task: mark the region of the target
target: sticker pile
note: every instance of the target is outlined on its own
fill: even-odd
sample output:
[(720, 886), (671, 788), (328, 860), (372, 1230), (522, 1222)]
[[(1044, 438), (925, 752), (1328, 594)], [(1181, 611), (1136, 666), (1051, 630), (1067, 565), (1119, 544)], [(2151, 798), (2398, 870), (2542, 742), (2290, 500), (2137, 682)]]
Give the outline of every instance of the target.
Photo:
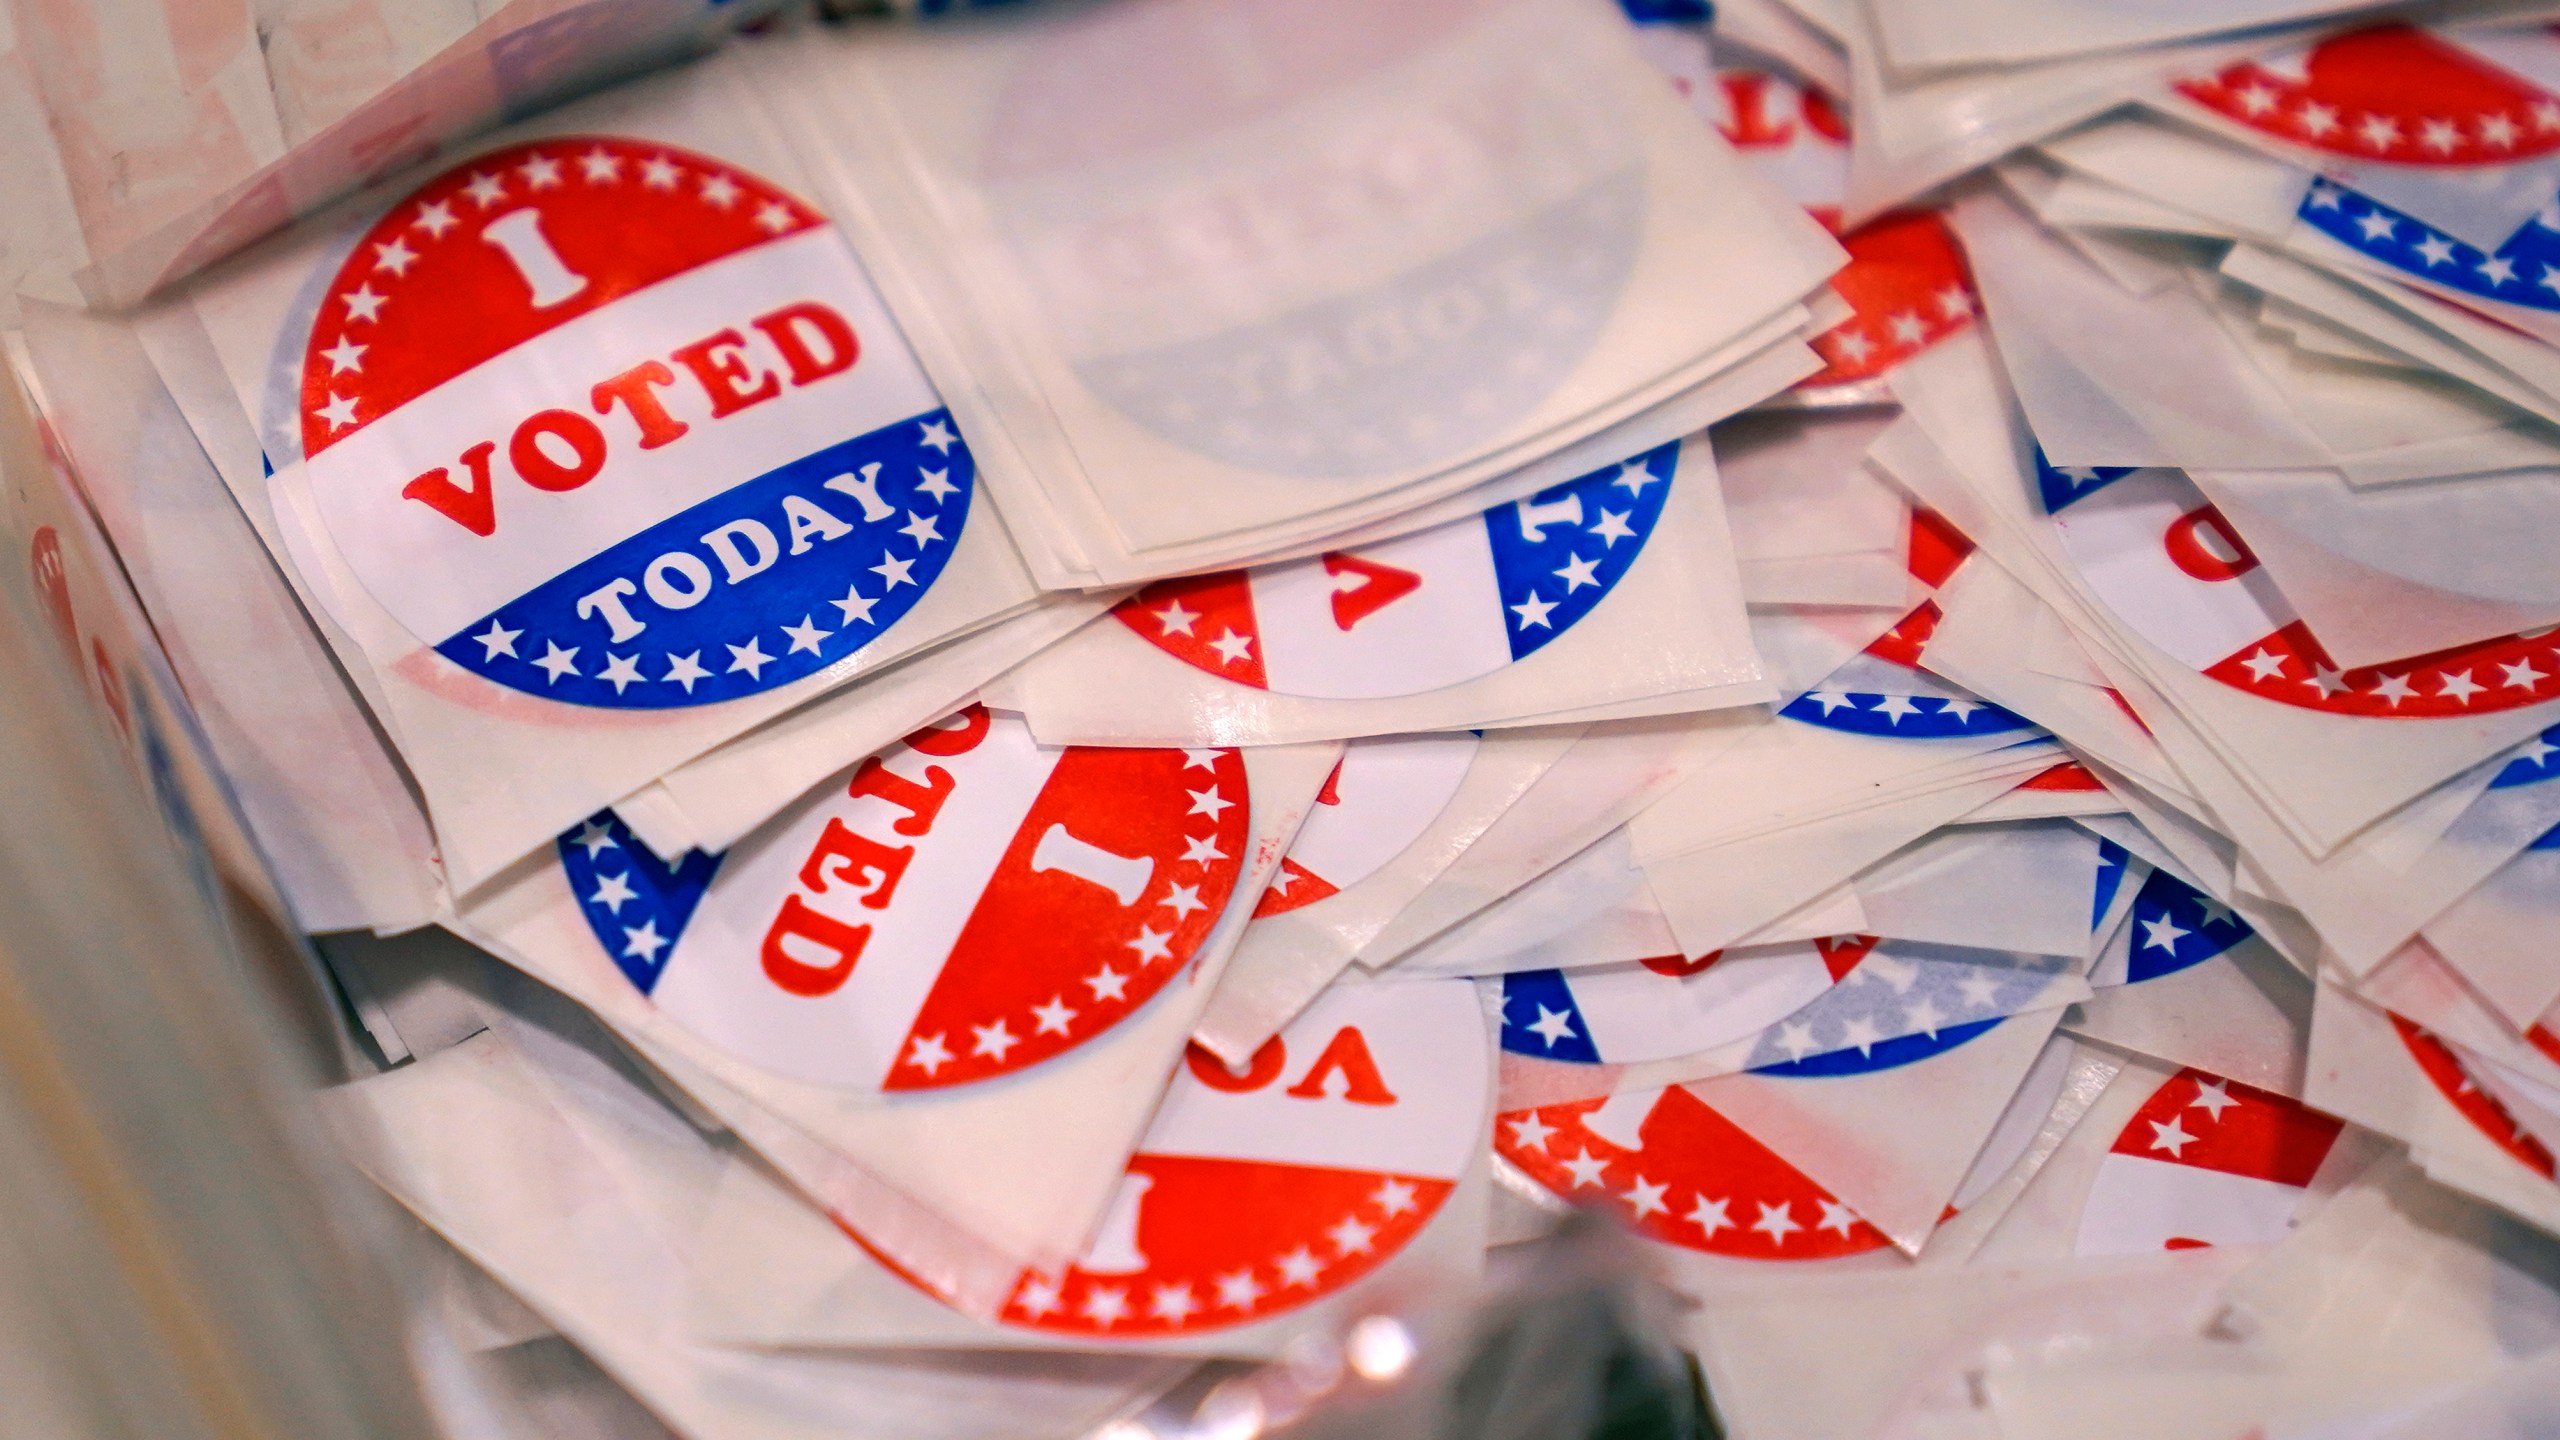
[[(1130, 2), (766, 34), (526, 120), (305, 220), (125, 317), (32, 305), (12, 358), (186, 690), (282, 890), (390, 1064), (327, 1098), (363, 1169), (447, 1243), (464, 1350), (561, 1335), (678, 1434), (1076, 1435), (1129, 1414), (1206, 1359), (1269, 1359), (1478, 1277), (1583, 1206), (1614, 1216), (1686, 1308), (1677, 1334), (1737, 1438), (2529, 1435), (2560, 1396), (2560, 5), (1718, 0), (1715, 7), (1552, 0)], [(67, 635), (98, 554), (45, 529), (31, 558)]]

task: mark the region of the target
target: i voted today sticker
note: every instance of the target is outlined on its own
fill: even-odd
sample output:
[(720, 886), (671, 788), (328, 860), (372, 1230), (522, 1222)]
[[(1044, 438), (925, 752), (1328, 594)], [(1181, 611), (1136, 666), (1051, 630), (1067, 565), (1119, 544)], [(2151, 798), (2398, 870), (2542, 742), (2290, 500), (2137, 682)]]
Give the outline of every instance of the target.
[(2188, 1067), (2160, 1085), (2122, 1129), (2097, 1169), (2083, 1207), (2075, 1251), (2081, 1255), (2128, 1254), (2235, 1244), (2270, 1244), (2284, 1237), (2303, 1198), (2342, 1130), (2342, 1122), (2286, 1097)]
[(652, 141), (587, 134), (488, 151), (445, 171), (390, 207), (357, 242), (320, 297), (301, 368), (300, 431), (314, 505), (347, 566), (397, 622), (456, 665), (511, 689), (577, 705), (643, 710), (709, 704), (772, 690), (846, 660), (895, 625), (942, 575), (969, 516), (975, 472), (969, 453), (844, 238), (806, 202), (728, 162)]
[(1682, 447), (1673, 442), (1516, 502), (1372, 546), (1243, 570), (1162, 582), (1125, 601), (1113, 612), (1122, 623), (1169, 654), (1213, 675), (1263, 691), (1325, 698), (1379, 698), (1423, 693), (1470, 681), (1527, 658), (1589, 618), (1636, 564), (1676, 482)]
[(1464, 781), (1481, 742), (1474, 731), (1451, 734), (1368, 737), (1351, 741), (1317, 796), (1316, 801), (1254, 913), (1256, 919), (1311, 905), (1375, 874), (1417, 840), (1446, 807)]
[(597, 941), (664, 1015), (724, 1050), (790, 1077), (847, 1088), (904, 1091), (949, 1087), (1016, 1073), (1097, 1038), (1134, 1014), (1187, 967), (1228, 906), (1248, 848), (1250, 803), (1243, 761), (1235, 751), (1040, 747), (1020, 720), (973, 706), (862, 763), (850, 779), (725, 856), (690, 855), (673, 868), (656, 859), (608, 812), (560, 838), (564, 874)]

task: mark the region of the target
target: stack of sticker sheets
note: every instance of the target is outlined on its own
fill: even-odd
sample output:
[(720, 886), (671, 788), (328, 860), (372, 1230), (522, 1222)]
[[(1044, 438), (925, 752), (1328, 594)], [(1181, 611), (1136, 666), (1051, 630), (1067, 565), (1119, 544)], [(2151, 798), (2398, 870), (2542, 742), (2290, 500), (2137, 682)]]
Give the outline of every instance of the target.
[[(680, 1436), (1172, 1435), (1129, 1417), (1209, 1360), (1308, 1359), (1375, 1316), (1470, 1293), (1584, 1206), (1623, 1226), (1736, 1438), (2548, 1435), (2560, 1392), (2560, 5), (2309, 0), (1722, 0), (1714, 7), (1562, 0), (1125, 1), (754, 35), (403, 169), (121, 316), (32, 304), (11, 356), (198, 713), (261, 848), (384, 1064), (324, 1100), (360, 1167), (439, 1238), (426, 1325), (467, 1362), (556, 1335)], [(38, 540), (37, 571), (68, 634), (84, 601)]]

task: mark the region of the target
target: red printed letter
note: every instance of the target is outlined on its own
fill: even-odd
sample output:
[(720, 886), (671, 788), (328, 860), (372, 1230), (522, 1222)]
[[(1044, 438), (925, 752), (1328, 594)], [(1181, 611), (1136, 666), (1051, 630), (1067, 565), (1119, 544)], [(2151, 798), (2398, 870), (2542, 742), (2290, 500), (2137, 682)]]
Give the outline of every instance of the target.
[(674, 351), (672, 357), (695, 375), (711, 401), (711, 418), (719, 419), (780, 394), (780, 378), (770, 372), (753, 370), (746, 361), (743, 336), (733, 327)]
[(889, 847), (855, 832), (838, 819), (831, 819), (797, 876), (800, 884), (812, 892), (826, 892), (837, 880), (863, 891), (859, 902), (869, 909), (886, 908), (914, 852), (913, 847)]
[(473, 480), (468, 489), (454, 485), (445, 466), (435, 468), (405, 484), (401, 492), (403, 498), (417, 500), (483, 538), (494, 533), (494, 499), (488, 464), (496, 445), (485, 441), (466, 449), (461, 458)]
[(1339, 1030), (1300, 1081), (1284, 1092), (1295, 1098), (1327, 1099), (1327, 1081), (1338, 1070), (1345, 1079), (1344, 1100), (1367, 1105), (1388, 1105), (1396, 1103), (1396, 1098), (1385, 1086), (1359, 1029), (1347, 1026)]
[[(802, 302), (777, 309), (750, 322), (767, 335), (779, 350), (789, 366), (791, 384), (801, 387), (852, 367), (861, 350), (856, 335), (847, 321), (834, 310), (816, 302)], [(822, 358), (812, 347), (801, 329), (804, 325), (829, 352)]]
[[(850, 973), (870, 934), (869, 926), (848, 925), (810, 908), (796, 894), (788, 896), (764, 939), (761, 952), (764, 971), (775, 984), (789, 993), (810, 998), (824, 996), (839, 988)], [(784, 942), (793, 940), (833, 959), (828, 963), (813, 963), (789, 953)]]
[(639, 449), (655, 449), (679, 438), (688, 432), (690, 427), (672, 416), (652, 388), (671, 385), (676, 377), (662, 361), (650, 360), (591, 388), (591, 403), (597, 414), (610, 414), (617, 400), (628, 408), (640, 431)]

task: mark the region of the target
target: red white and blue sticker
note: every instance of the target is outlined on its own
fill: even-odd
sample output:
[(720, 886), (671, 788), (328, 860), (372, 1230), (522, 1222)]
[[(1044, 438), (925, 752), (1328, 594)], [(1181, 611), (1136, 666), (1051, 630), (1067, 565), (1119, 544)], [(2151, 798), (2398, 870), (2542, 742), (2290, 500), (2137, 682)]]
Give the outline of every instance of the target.
[[(1756, 1034), (1743, 1068), (1763, 1074), (1810, 1077), (1853, 1075), (1895, 1068), (1954, 1049), (2036, 1002), (2073, 963), (2068, 959), (1852, 936), (1813, 942), (1800, 963), (1748, 985), (1718, 985), (1719, 960), (1665, 957), (1628, 966), (1517, 972), (1504, 977), (1502, 1045), (1513, 1054), (1581, 1064), (1624, 1064), (1686, 1055)], [(1797, 1007), (1771, 1014), (1781, 997), (1804, 994)], [(1738, 1022), (1745, 1013), (1762, 1023), (1745, 1029)]]
[(897, 623), (942, 575), (969, 516), (975, 474), (969, 453), (843, 237), (804, 201), (730, 163), (660, 143), (613, 136), (561, 136), (484, 153), (433, 178), (394, 205), (364, 234), (320, 296), (300, 372), (300, 433), (314, 505), (352, 572), (399, 623), (457, 666), (514, 690), (585, 707), (656, 709), (704, 705), (769, 691), (843, 662)]
[(2391, 1025), (2417, 1067), (2436, 1091), (2471, 1125), (2517, 1163), (2547, 1181), (2559, 1175), (2552, 1152), (2541, 1141), (2523, 1129), (2503, 1103), (2477, 1085), (2453, 1049), (2433, 1033), (2395, 1013), (2387, 1013)]
[(1495, 1152), (1562, 1199), (1601, 1199), (1640, 1235), (1662, 1243), (1716, 1255), (1755, 1260), (1811, 1261), (1837, 1259), (1882, 1249), (1891, 1242), (1828, 1191), (1685, 1088), (1674, 1086), (1504, 1113), (1495, 1120)]
[(1482, 1151), (1492, 1083), (1482, 1016), (1471, 985), (1463, 981), (1332, 989), (1235, 1071), (1198, 1046), (1191, 1047), (1128, 1166), (1096, 1238), (1073, 1265), (1055, 1273), (1023, 1272), (1000, 1315), (1012, 1327), (1081, 1338), (1158, 1339), (1275, 1319), (1340, 1291), (1383, 1267), (1425, 1231)]
[(2220, 956), (2255, 935), (2254, 929), (2226, 906), (2161, 869), (2152, 868), (2136, 894), (2129, 922), (2132, 927), (2126, 965), (2126, 983), (2136, 983), (2176, 973)]
[[(1777, 713), (1786, 718), (1848, 733), (1927, 740), (2015, 733), (2021, 741), (2047, 735), (2025, 718), (1920, 669), (1921, 657), (1942, 615), (1935, 601), (1927, 599), (1813, 690), (1788, 702)], [(1906, 569), (1931, 588), (1942, 585), (1971, 553), (1973, 543), (1934, 511), (1914, 510), (1907, 545)]]
[(1370, 877), (1416, 841), (1446, 807), (1464, 781), (1481, 743), (1477, 732), (1369, 737), (1350, 741), (1253, 913), (1257, 919), (1310, 905)]
[(690, 855), (669, 868), (607, 811), (559, 838), (563, 871), (593, 934), (631, 982), (676, 1023), (729, 1052), (790, 1077), (846, 1088), (909, 1091), (961, 1085), (1017, 1073), (1107, 1033), (1182, 973), (1224, 912), (1243, 866), (1251, 812), (1245, 769), (1236, 751), (1039, 747), (1019, 718), (972, 707), (863, 762), (850, 778), (723, 856)]
[(2131, 1254), (2218, 1246), (2272, 1244), (2290, 1231), (2296, 1210), (2343, 1128), (2340, 1121), (2286, 1097), (2188, 1067), (2161, 1084), (2125, 1125), (2099, 1164), (2082, 1211), (2075, 1252), (2082, 1255)]
[(2175, 91), (2226, 120), (2272, 138), (2341, 158), (2445, 169), (2503, 165), (2560, 152), (2560, 97), (2516, 68), (2547, 74), (2560, 65), (2560, 43), (2547, 34), (2519, 29), (2501, 33), (2495, 58), (2453, 40), (2407, 24), (2383, 24), (2335, 34), (2305, 46), (2232, 64), (2215, 73), (2176, 82)]
[(2039, 493), (2069, 558), (2092, 590), (2117, 618), (2174, 659), (2225, 685), (2274, 702), (2330, 714), (2392, 719), (2430, 719), (2503, 711), (2560, 699), (2560, 629), (2520, 634), (2371, 667), (2341, 669), (2333, 663), (2240, 537), (2183, 472), (2166, 468), (2054, 467), (2037, 451)]
[(1245, 570), (1161, 582), (1122, 603), (1113, 613), (1136, 634), (1202, 671), (1258, 690), (1322, 698), (1378, 698), (1423, 693), (1474, 680), (1536, 653), (1588, 618), (1629, 573), (1659, 521), (1679, 468), (1681, 445), (1675, 441), (1513, 503), (1381, 544)]
[(2485, 252), (2385, 204), (2326, 180), (2312, 185), (2296, 213), (2302, 222), (2360, 255), (2383, 264), (2423, 284), (2464, 297), (2540, 312), (2560, 312), (2560, 200), (2553, 203), (2506, 239), (2494, 253)]

